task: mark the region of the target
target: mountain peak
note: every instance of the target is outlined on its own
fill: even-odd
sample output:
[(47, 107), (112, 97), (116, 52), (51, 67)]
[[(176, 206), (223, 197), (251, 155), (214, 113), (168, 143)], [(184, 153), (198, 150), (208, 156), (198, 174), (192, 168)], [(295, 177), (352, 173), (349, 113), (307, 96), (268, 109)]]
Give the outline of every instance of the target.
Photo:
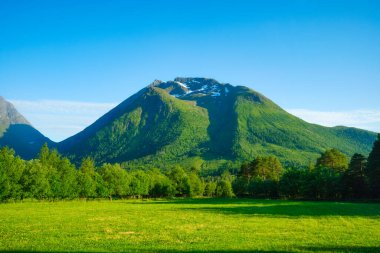
[(7, 101), (2, 97), (0, 95), (0, 125), (5, 126), (7, 126), (13, 124), (25, 124), (30, 125), (30, 124), (16, 109), (11, 103)]
[(219, 82), (214, 79), (208, 78), (203, 78), (195, 77), (197, 78), (187, 77), (178, 77), (173, 80), (175, 81), (160, 82), (154, 86), (159, 88), (164, 89), (171, 95), (177, 98), (188, 98), (192, 96), (210, 96), (212, 97), (227, 96), (230, 90), (233, 86), (228, 84), (224, 84)]
[(210, 85), (217, 84), (221, 84), (216, 80), (211, 78), (195, 77), (176, 77), (174, 80), (175, 82), (179, 82), (188, 84), (195, 83), (202, 83)]
[(163, 83), (163, 81), (156, 79), (148, 86), (156, 86), (162, 83)]

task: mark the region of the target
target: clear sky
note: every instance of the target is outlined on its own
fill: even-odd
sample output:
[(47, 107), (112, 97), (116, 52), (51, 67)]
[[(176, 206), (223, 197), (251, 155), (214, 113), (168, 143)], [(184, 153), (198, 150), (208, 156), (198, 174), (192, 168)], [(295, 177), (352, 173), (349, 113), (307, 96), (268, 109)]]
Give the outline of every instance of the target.
[(351, 0), (257, 1), (155, 0), (109, 0), (105, 1), (91, 0), (24, 0), (0, 0), (0, 95), (13, 102), (18, 110), (27, 117), (37, 129), (54, 140), (61, 140), (79, 131), (115, 105), (150, 83), (155, 79), (170, 80), (178, 76), (209, 77), (236, 85), (246, 85), (262, 93), (287, 110), (309, 121), (331, 126), (342, 124), (380, 131), (380, 1)]

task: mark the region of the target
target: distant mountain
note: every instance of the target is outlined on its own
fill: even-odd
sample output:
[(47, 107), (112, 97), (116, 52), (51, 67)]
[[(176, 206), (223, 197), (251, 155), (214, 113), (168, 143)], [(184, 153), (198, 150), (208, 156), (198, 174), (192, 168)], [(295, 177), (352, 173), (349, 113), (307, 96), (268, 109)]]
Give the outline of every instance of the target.
[(38, 153), (41, 147), (45, 142), (53, 146), (53, 142), (46, 137), (42, 135), (39, 131), (32, 127), (30, 123), (19, 113), (11, 103), (0, 97), (0, 147), (7, 146), (12, 148), (17, 152), (15, 153), (19, 155), (25, 159), (30, 159), (35, 157)]
[(248, 160), (258, 155), (276, 155), (284, 162), (299, 164), (308, 164), (327, 148), (336, 148), (349, 155), (356, 152), (368, 154), (376, 137), (375, 133), (359, 129), (343, 127), (325, 127), (308, 123), (288, 113), (263, 95), (246, 87), (220, 83), (213, 79), (201, 78), (177, 78), (173, 81), (163, 82), (157, 80), (120, 104), (81, 132), (58, 144), (59, 150), (77, 161), (87, 156), (93, 157), (97, 163), (110, 162), (124, 162), (145, 164), (149, 163), (161, 167), (176, 163), (184, 163), (188, 165)]

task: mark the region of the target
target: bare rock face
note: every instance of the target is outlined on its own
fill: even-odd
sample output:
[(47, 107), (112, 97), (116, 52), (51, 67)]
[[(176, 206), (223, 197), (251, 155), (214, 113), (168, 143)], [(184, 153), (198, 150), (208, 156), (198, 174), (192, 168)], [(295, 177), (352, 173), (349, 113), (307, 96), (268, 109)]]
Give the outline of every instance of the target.
[(7, 101), (2, 97), (0, 97), (0, 137), (8, 127), (13, 124), (21, 124), (30, 125), (30, 124), (16, 109), (11, 103)]

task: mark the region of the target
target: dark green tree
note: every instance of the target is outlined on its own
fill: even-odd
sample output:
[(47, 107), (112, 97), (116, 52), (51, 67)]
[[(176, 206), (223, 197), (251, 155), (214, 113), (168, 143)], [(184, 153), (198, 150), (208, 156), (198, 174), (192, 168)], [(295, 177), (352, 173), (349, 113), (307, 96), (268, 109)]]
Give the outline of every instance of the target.
[(288, 168), (290, 169), (286, 169), (284, 173), (283, 173), (279, 182), (279, 187), (280, 195), (289, 198), (297, 199), (298, 198), (304, 198), (305, 196), (304, 189), (305, 191), (305, 185), (307, 182), (307, 174), (310, 172), (306, 169), (300, 168)]
[(238, 176), (233, 182), (233, 189), (234, 193), (238, 196), (246, 196), (250, 195), (249, 190), (249, 185), (251, 180), (249, 177), (245, 176)]
[(365, 197), (368, 193), (368, 179), (365, 174), (367, 159), (363, 155), (355, 153), (352, 157), (348, 169), (344, 172), (343, 179), (343, 188), (344, 186), (343, 192), (345, 197), (352, 198), (360, 198)]
[(269, 179), (264, 179), (260, 177), (256, 177), (249, 181), (248, 191), (251, 196), (258, 197), (278, 197), (278, 181)]
[(377, 139), (374, 144), (371, 152), (370, 153), (368, 158), (367, 173), (369, 181), (370, 188), (371, 194), (374, 198), (380, 198), (380, 134), (378, 134)]
[(319, 199), (337, 199), (341, 198), (342, 192), (342, 183), (341, 185), (342, 177), (342, 173), (334, 169), (329, 168), (325, 167), (318, 167), (312, 171), (311, 171), (307, 178), (308, 182), (307, 183), (307, 188), (306, 193), (310, 198)]

